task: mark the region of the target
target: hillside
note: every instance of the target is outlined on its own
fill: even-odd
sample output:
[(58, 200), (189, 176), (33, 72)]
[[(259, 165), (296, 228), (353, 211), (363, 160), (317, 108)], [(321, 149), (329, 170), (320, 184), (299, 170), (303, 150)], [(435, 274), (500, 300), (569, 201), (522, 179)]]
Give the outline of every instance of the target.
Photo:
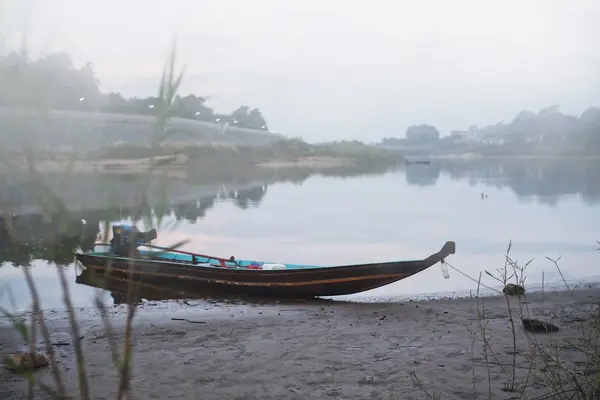
[[(24, 138), (42, 148), (67, 148), (87, 150), (94, 149), (117, 143), (144, 144), (149, 142), (152, 134), (155, 119), (151, 116), (74, 111), (18, 110), (0, 107), (0, 146), (5, 147), (17, 146)], [(220, 124), (181, 118), (171, 118), (167, 124), (167, 131), (171, 133), (170, 142), (182, 142), (194, 144), (229, 143), (244, 146), (261, 146), (283, 139), (283, 135), (231, 126), (227, 127), (224, 134)]]

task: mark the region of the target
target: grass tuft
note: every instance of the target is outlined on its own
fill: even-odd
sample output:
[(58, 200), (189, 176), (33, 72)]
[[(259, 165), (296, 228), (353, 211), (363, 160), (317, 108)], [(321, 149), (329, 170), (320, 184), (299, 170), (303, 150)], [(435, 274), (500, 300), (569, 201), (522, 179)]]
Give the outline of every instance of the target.
[[(38, 388), (53, 398), (60, 399), (72, 398), (73, 393), (68, 393), (64, 383), (63, 372), (58, 364), (57, 355), (52, 344), (51, 332), (45, 317), (38, 290), (28, 266), (31, 261), (28, 255), (14, 260), (21, 265), (32, 298), (31, 321), (27, 324), (25, 314), (0, 308), (0, 312), (10, 320), (15, 330), (19, 332), (24, 344), (28, 344), (31, 358), (35, 355), (37, 342), (37, 331), (39, 327), (54, 380), (54, 388), (50, 387), (30, 371), (23, 370), (17, 371), (29, 382), (28, 398), (35, 398), (35, 392)], [(130, 278), (128, 286), (126, 326), (120, 347), (101, 292), (97, 293), (93, 303), (99, 311), (115, 367), (119, 374), (118, 399), (133, 399), (131, 383), (133, 360), (133, 345), (132, 340), (133, 322), (136, 315), (136, 291), (130, 269)], [(46, 218), (51, 218), (57, 222), (58, 228), (54, 242), (59, 246), (71, 237), (72, 220), (63, 199), (51, 188), (44, 184), (43, 176), (36, 166), (36, 152), (32, 144), (23, 139), (22, 149), (34, 197)], [(72, 343), (75, 349), (79, 398), (86, 400), (94, 398), (90, 389), (84, 350), (81, 340), (81, 331), (68, 286), (65, 268), (73, 259), (72, 246), (62, 246), (51, 249), (62, 291), (64, 305), (67, 311)], [(165, 132), (166, 121), (170, 118), (173, 102), (183, 78), (184, 71), (176, 72), (175, 63), (175, 46), (173, 46), (163, 72), (159, 90), (159, 101), (154, 133), (151, 140), (151, 149), (159, 146), (169, 137)], [(155, 162), (154, 155), (146, 170), (135, 183), (138, 187), (133, 222), (138, 224), (142, 219), (148, 227), (154, 227), (153, 219), (148, 210), (148, 184), (153, 177), (153, 171), (164, 161)], [(1, 212), (12, 244), (11, 248), (21, 248), (25, 251), (26, 244), (19, 245), (19, 239), (12, 228), (12, 219), (9, 208), (0, 205)], [(161, 205), (166, 209), (167, 180), (164, 176), (158, 193), (152, 194), (157, 196)], [(73, 165), (75, 158), (74, 153), (70, 158), (62, 180), (66, 185), (73, 172)], [(10, 157), (0, 151), (0, 161), (11, 171), (16, 171)], [(103, 239), (107, 242), (110, 229), (111, 216), (107, 215), (103, 224)], [(175, 249), (187, 242), (175, 243), (171, 248)], [(7, 291), (10, 295), (9, 288), (3, 288), (0, 299)], [(110, 275), (111, 267), (106, 265), (106, 276)], [(162, 221), (159, 217), (157, 226), (160, 230)], [(98, 281), (102, 285), (103, 280), (99, 277)]]
[[(510, 343), (502, 340), (496, 332), (497, 326), (491, 327), (492, 318), (485, 310), (486, 297), (481, 297), (480, 288), (486, 286), (481, 283), (482, 272), (480, 273), (475, 298), (475, 306), (477, 313), (477, 323), (476, 328), (465, 326), (472, 338), (470, 354), (472, 359), (473, 398), (485, 398), (492, 399), (501, 398), (494, 390), (494, 384), (498, 379), (498, 370), (492, 371), (492, 366), (497, 367), (504, 380), (503, 390), (512, 399), (550, 399), (567, 400), (576, 399), (593, 400), (600, 399), (600, 301), (591, 309), (583, 308), (579, 310), (586, 315), (578, 318), (577, 338), (559, 340), (546, 333), (529, 332), (521, 327), (521, 320), (532, 318), (526, 292), (512, 296), (507, 293), (498, 295), (504, 296), (506, 303), (505, 321), (512, 338)], [(512, 282), (525, 288), (526, 271), (532, 260), (522, 264), (511, 257), (512, 242), (509, 242), (502, 267), (492, 272), (484, 270), (485, 274), (504, 286)], [(481, 353), (486, 370), (487, 389), (485, 394), (479, 393), (476, 383), (476, 371), (479, 367), (475, 350), (476, 345), (481, 345)], [(433, 392), (422, 384), (412, 372), (411, 377), (427, 398), (440, 399), (444, 397)], [(546, 258), (552, 262), (559, 273), (568, 293), (574, 296), (575, 290), (568, 285), (560, 267), (559, 259)], [(544, 394), (538, 397), (531, 397), (528, 390), (534, 386), (539, 391), (542, 387)], [(542, 277), (542, 301), (544, 297), (544, 286)], [(506, 354), (510, 355), (510, 362), (506, 361)], [(449, 265), (453, 269), (460, 272), (458, 269)]]

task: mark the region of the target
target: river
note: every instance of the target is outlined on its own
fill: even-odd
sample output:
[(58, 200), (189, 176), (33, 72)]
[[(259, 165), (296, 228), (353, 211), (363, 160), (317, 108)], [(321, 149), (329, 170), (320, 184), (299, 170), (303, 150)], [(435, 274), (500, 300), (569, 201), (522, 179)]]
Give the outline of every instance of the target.
[[(340, 177), (315, 175), (300, 181), (264, 182), (249, 189), (222, 191), (212, 197), (172, 204), (164, 218), (166, 226), (177, 222), (176, 228), (159, 229), (158, 244), (170, 244), (185, 238), (191, 239), (184, 249), (228, 257), (296, 263), (333, 265), (404, 259), (422, 258), (439, 250), (446, 240), (456, 241), (457, 253), (449, 258), (449, 278), (445, 278), (439, 265), (402, 281), (351, 297), (355, 299), (389, 299), (424, 296), (458, 296), (476, 292), (480, 272), (485, 285), (498, 286), (484, 271), (495, 273), (504, 263), (508, 243), (512, 240), (511, 257), (523, 264), (533, 259), (526, 270), (527, 284), (531, 288), (564, 288), (563, 277), (570, 286), (600, 283), (600, 254), (596, 240), (600, 240), (600, 166), (598, 161), (552, 160), (498, 160), (436, 161), (429, 165), (403, 165), (386, 173)], [(0, 272), (0, 305), (9, 308), (25, 309), (31, 301), (19, 262), (5, 257)], [(55, 266), (33, 255), (31, 270), (40, 290), (43, 308), (61, 308), (64, 304)], [(70, 265), (67, 269), (73, 301), (78, 308), (92, 305), (95, 288), (75, 283), (77, 269)], [(555, 264), (545, 257), (560, 258), (561, 276)], [(86, 218), (86, 224), (99, 224), (101, 217)], [(121, 214), (113, 217), (112, 221), (127, 220), (127, 212)], [(6, 287), (9, 287), (15, 304), (11, 304)]]

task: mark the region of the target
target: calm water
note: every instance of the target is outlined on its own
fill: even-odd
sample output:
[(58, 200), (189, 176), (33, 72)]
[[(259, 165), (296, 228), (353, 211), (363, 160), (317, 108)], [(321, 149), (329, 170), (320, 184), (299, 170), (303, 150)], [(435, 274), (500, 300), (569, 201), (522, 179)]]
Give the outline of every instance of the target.
[[(600, 282), (600, 252), (595, 252), (600, 235), (600, 180), (597, 162), (534, 162), (504, 163), (497, 161), (407, 166), (382, 175), (347, 178), (313, 176), (300, 183), (272, 183), (246, 191), (246, 197), (233, 194), (175, 205), (166, 221), (180, 220), (176, 229), (161, 231), (157, 243), (169, 244), (185, 238), (192, 239), (185, 249), (229, 257), (299, 263), (333, 265), (425, 257), (439, 250), (446, 240), (455, 240), (458, 252), (447, 261), (476, 280), (484, 270), (494, 271), (504, 265), (504, 256), (509, 240), (513, 241), (512, 256), (523, 263), (534, 258), (527, 270), (527, 282), (532, 287), (541, 286), (543, 273), (546, 287), (561, 287), (562, 282), (555, 266), (544, 257), (562, 257), (560, 263), (565, 278), (572, 283)], [(395, 297), (442, 293), (463, 295), (476, 290), (477, 284), (450, 268), (450, 279), (445, 279), (439, 264), (408, 279), (352, 297)], [(32, 270), (42, 293), (45, 308), (62, 308), (62, 299), (55, 268), (40, 260), (33, 260)], [(27, 307), (30, 300), (21, 269), (6, 263), (0, 270), (0, 284), (9, 284), (19, 309)], [(76, 272), (71, 266), (67, 273), (71, 278), (71, 291), (77, 306), (91, 305), (94, 288), (75, 283)], [(484, 274), (482, 282), (493, 286), (493, 281)], [(5, 293), (0, 304), (11, 306)]]

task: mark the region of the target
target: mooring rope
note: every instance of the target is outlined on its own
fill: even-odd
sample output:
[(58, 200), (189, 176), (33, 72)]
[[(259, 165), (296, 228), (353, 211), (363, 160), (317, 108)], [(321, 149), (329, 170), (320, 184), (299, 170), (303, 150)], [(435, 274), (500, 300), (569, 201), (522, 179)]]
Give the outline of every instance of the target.
[(496, 289), (490, 287), (484, 284), (479, 280), (473, 278), (465, 273), (464, 273), (457, 268), (453, 266), (446, 261), (442, 259), (441, 263), (451, 268), (455, 271), (467, 278), (471, 280), (479, 285), (484, 287), (497, 293), (502, 293), (502, 292)]

